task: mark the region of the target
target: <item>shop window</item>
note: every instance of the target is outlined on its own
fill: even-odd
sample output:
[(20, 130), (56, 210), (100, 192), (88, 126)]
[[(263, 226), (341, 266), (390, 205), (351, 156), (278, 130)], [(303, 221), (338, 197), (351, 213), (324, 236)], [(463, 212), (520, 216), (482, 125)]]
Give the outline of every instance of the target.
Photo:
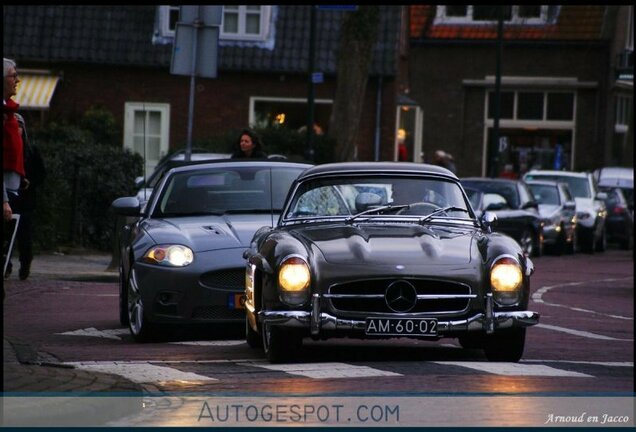
[(519, 92), (518, 96), (517, 117), (520, 120), (543, 120), (543, 112), (544, 94), (540, 92)]
[[(500, 92), (500, 118), (507, 119), (514, 119), (514, 110), (515, 92)], [(488, 109), (488, 118), (495, 118), (495, 105), (496, 103), (495, 92), (489, 92)]]
[(547, 93), (547, 120), (573, 120), (574, 102), (574, 93)]
[[(302, 132), (306, 129), (308, 113), (307, 101), (304, 99), (252, 97), (251, 102), (250, 124), (260, 127), (281, 127)], [(332, 101), (317, 99), (314, 105), (314, 133), (321, 134), (326, 132), (328, 125), (332, 107)]]

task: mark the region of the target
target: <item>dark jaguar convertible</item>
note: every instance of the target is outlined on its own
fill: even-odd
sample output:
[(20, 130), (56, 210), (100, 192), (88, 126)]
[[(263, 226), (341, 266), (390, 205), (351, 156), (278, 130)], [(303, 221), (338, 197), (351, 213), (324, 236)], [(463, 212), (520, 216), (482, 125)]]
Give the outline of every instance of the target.
[(265, 227), (257, 231), (246, 253), (246, 340), (251, 347), (262, 347), (270, 362), (288, 361), (301, 348), (303, 338), (326, 339), (333, 337), (385, 338), (404, 337), (433, 339), (456, 336), (464, 348), (482, 348), (490, 361), (518, 361), (524, 351), (526, 328), (538, 323), (539, 314), (528, 310), (530, 276), (534, 270), (533, 264), (512, 237), (490, 230), (497, 218), (487, 211), (478, 220), (457, 177), (445, 168), (423, 164), (384, 162), (368, 163), (354, 162), (319, 165), (306, 170), (293, 184), (276, 227)]

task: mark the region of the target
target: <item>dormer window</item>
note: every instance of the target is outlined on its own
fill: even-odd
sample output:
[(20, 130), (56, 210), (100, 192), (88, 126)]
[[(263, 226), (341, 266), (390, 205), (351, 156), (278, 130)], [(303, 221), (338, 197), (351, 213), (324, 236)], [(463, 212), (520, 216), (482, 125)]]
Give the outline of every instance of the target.
[(549, 6), (545, 5), (504, 5), (500, 6), (494, 5), (445, 5), (443, 6), (437, 6), (436, 13), (435, 24), (492, 24), (497, 22), (498, 16), (498, 9), (502, 8), (504, 22), (508, 24), (544, 24), (548, 22), (549, 14)]

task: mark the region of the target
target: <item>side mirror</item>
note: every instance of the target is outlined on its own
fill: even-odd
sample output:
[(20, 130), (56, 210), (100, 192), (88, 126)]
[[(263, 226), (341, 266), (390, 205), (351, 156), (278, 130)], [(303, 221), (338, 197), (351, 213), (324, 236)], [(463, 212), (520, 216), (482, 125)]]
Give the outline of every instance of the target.
[(135, 178), (134, 181), (135, 188), (140, 188), (144, 183), (144, 178), (143, 176), (139, 176)]
[(527, 201), (522, 207), (522, 209), (535, 208), (533, 209), (538, 210), (538, 203), (535, 201)]
[(116, 214), (124, 216), (139, 216), (141, 207), (139, 200), (135, 197), (121, 197), (114, 200), (111, 206)]
[(576, 209), (576, 205), (575, 201), (568, 201), (564, 203), (564, 209), (569, 210), (574, 210)]
[(489, 211), (485, 211), (482, 215), (480, 219), (480, 221), (484, 229), (485, 229), (489, 232), (491, 232), (493, 227), (494, 228), (497, 224), (497, 217), (494, 213)]
[(596, 194), (596, 198), (597, 200), (601, 200), (603, 201), (607, 199), (608, 197), (607, 193), (605, 192), (599, 192)]

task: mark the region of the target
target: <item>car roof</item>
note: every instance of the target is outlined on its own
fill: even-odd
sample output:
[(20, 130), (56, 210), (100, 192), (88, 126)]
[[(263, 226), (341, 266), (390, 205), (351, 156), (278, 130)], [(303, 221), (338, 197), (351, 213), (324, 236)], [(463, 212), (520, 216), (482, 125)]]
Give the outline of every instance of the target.
[(633, 188), (633, 182), (634, 172), (633, 168), (619, 167), (604, 167), (595, 171), (595, 175), (597, 179), (599, 186), (613, 186), (618, 187)]
[(437, 174), (445, 176), (453, 179), (458, 180), (457, 176), (447, 169), (436, 165), (425, 164), (412, 162), (337, 162), (317, 165), (307, 170), (299, 176), (298, 180), (302, 180), (311, 177), (325, 175), (331, 175), (347, 173), (377, 172), (384, 173), (388, 172), (395, 173)]
[(563, 171), (557, 170), (530, 170), (523, 176), (536, 175), (549, 175), (553, 176), (574, 177), (582, 177), (580, 178), (586, 177), (590, 175), (590, 173), (584, 172)]
[(171, 169), (172, 172), (184, 172), (198, 170), (203, 170), (213, 168), (253, 167), (263, 168), (270, 167), (281, 167), (304, 168), (312, 167), (313, 165), (305, 163), (295, 162), (290, 162), (285, 160), (271, 159), (256, 160), (242, 159), (219, 159), (205, 162), (178, 166)]

